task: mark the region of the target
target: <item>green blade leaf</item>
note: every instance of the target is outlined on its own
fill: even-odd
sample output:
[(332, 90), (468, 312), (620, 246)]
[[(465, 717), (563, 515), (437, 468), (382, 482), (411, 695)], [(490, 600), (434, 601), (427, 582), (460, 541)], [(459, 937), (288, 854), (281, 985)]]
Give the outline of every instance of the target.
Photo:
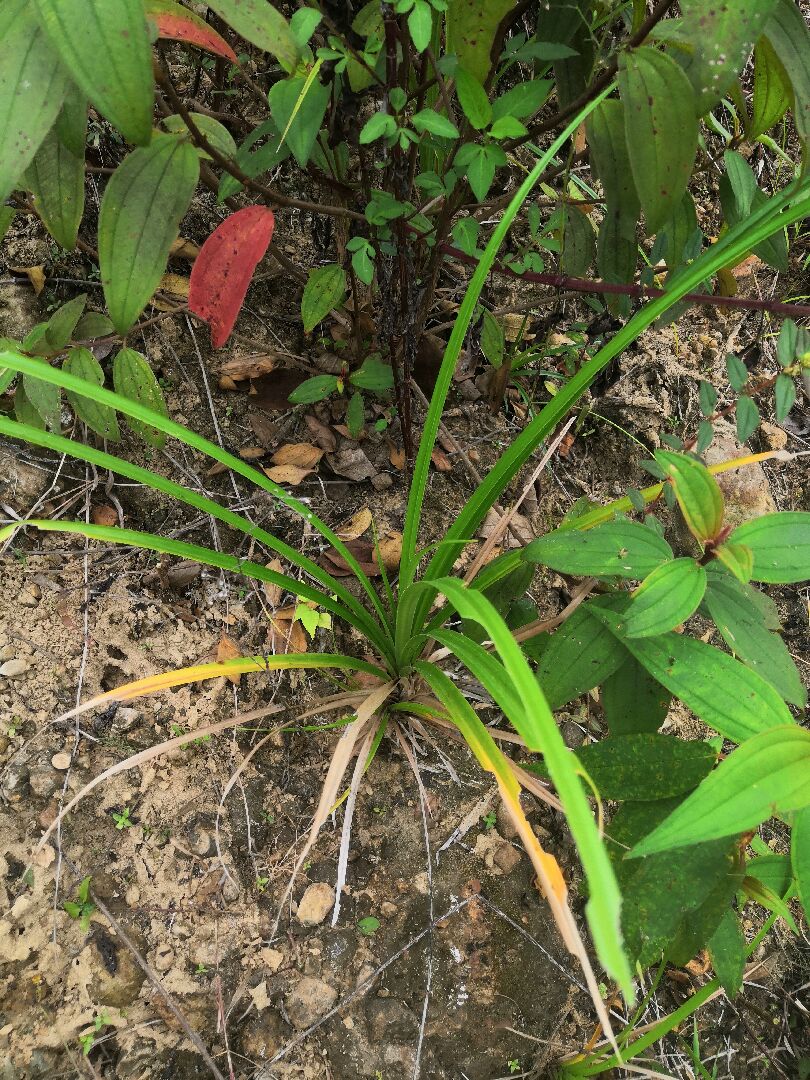
[(86, 147), (86, 140), (88, 120), (88, 103), (85, 95), (78, 86), (71, 84), (68, 88), (62, 109), (55, 123), (55, 130), (62, 144), (77, 157), (84, 158)]
[(717, 755), (707, 742), (699, 741), (685, 741), (673, 736), (649, 733), (644, 734), (613, 735), (598, 742), (577, 749), (575, 753), (603, 799), (623, 801), (643, 801), (669, 798), (693, 791), (715, 765)]
[(84, 198), (85, 164), (83, 156), (79, 157), (64, 145), (54, 128), (46, 136), (26, 174), (26, 180), (34, 197), (34, 206), (47, 231), (60, 246), (67, 250), (72, 250), (76, 247), (79, 226), (84, 212)]
[(764, 34), (779, 60), (793, 88), (793, 113), (796, 129), (805, 149), (810, 141), (810, 34), (803, 14), (793, 0), (777, 0), (776, 8), (764, 29)]
[(655, 459), (662, 468), (672, 484), (678, 504), (691, 533), (702, 543), (717, 536), (721, 528), (724, 514), (724, 499), (718, 484), (703, 464), (689, 457), (669, 451), (660, 450), (655, 452)]
[(300, 51), (287, 21), (267, 0), (211, 0), (207, 5), (241, 36), (252, 44), (276, 57), (287, 72), (294, 71), (298, 62)]
[[(101, 405), (83, 396), (66, 391), (66, 395), (77, 416), (86, 423), (91, 430), (110, 441), (118, 441), (120, 437), (115, 411), (107, 406)], [(101, 386), (104, 381), (104, 373), (99, 363), (87, 348), (74, 348), (68, 354), (63, 364), (63, 369), (77, 377)]]
[(752, 112), (746, 133), (748, 138), (753, 140), (779, 122), (791, 105), (793, 96), (790, 80), (783, 65), (767, 37), (763, 36), (757, 43), (754, 52), (754, 84)]
[(796, 880), (799, 898), (804, 909), (806, 917), (810, 919), (810, 808), (804, 808), (795, 815), (791, 839), (791, 863), (793, 875)]
[(752, 550), (754, 561), (752, 580), (773, 584), (796, 583), (810, 579), (810, 512), (787, 511), (762, 515), (737, 527), (729, 538), (730, 543), (743, 544)]
[(806, 782), (810, 765), (810, 732), (791, 724), (760, 733), (732, 752), (684, 803), (647, 837), (631, 851), (629, 857), (633, 858), (722, 837), (733, 836), (755, 828), (775, 814), (785, 814), (810, 806), (810, 785)]
[[(168, 411), (163, 393), (146, 358), (132, 349), (124, 348), (118, 352), (113, 363), (113, 381), (116, 392), (125, 398), (138, 403), (163, 416), (168, 417)], [(130, 416), (126, 421), (134, 433), (142, 438), (150, 445), (162, 450), (167, 441), (165, 433), (144, 423), (140, 420)]]
[(670, 707), (671, 695), (646, 670), (632, 655), (627, 654), (623, 664), (601, 684), (600, 698), (611, 735), (624, 735), (655, 732), (665, 720)]
[(707, 4), (702, 0), (683, 0), (682, 7), (683, 17), (680, 25), (681, 37), (690, 49), (681, 62), (694, 90), (697, 116), (702, 116), (719, 101), (732, 85), (745, 63), (776, 5), (776, 0), (738, 0), (733, 4)]
[(49, 347), (56, 353), (60, 352), (70, 341), (83, 314), (87, 299), (87, 294), (81, 294), (72, 300), (61, 306), (51, 317), (47, 325), (45, 338)]
[(52, 45), (78, 85), (101, 113), (134, 144), (148, 144), (151, 136), (154, 93), (151, 48), (142, 0), (40, 0), (33, 0), (33, 4)]
[(706, 587), (706, 573), (703, 567), (690, 558), (678, 558), (659, 567), (649, 574), (634, 593), (632, 601), (625, 613), (625, 632), (628, 637), (635, 638), (656, 636), (671, 630), (683, 623), (695, 612), (703, 597)]
[(4, 201), (20, 180), (57, 117), (68, 88), (68, 76), (40, 25), (28, 0), (6, 0), (0, 9), (0, 39), (3, 43), (0, 58), (0, 202)]
[(622, 617), (599, 603), (588, 605), (588, 612), (605, 624), (652, 676), (709, 726), (730, 740), (741, 742), (768, 729), (791, 723), (792, 719), (789, 710), (775, 689), (759, 675), (721, 651), (701, 641), (672, 632), (656, 638), (634, 639), (623, 636)]
[[(454, 578), (445, 578), (432, 582), (421, 583), (413, 588), (446, 595), (462, 617), (479, 621), (496, 649), (503, 666), (503, 673), (496, 685), (488, 684), (487, 688), (499, 703), (510, 705), (509, 720), (523, 738), (528, 748), (542, 753), (551, 778), (558, 792), (589, 883), (589, 898), (586, 913), (597, 953), (607, 972), (628, 993), (632, 982), (629, 965), (622, 949), (619, 920), (620, 897), (614, 874), (583, 791), (574, 760), (563, 740), (547, 702), (519, 647), (505, 623), (488, 600), (481, 594), (464, 586)], [(520, 699), (521, 709), (510, 709), (516, 694)], [(483, 673), (477, 669), (472, 672), (477, 677)]]
[(796, 388), (793, 380), (789, 375), (781, 374), (776, 378), (775, 391), (775, 410), (777, 422), (781, 424), (786, 419), (792, 408), (796, 399)]
[(605, 523), (587, 531), (569, 531), (557, 530), (529, 543), (523, 550), (523, 558), (529, 562), (538, 562), (562, 573), (642, 579), (662, 564), (674, 559), (672, 550), (665, 540), (646, 526), (626, 519)]
[(169, 135), (156, 134), (149, 146), (137, 149), (126, 158), (110, 179), (102, 199), (99, 220), (99, 261), (107, 306), (116, 330), (123, 335), (129, 331), (155, 291), (164, 272), (170, 248), (177, 236), (179, 225), (190, 203), (199, 176), (199, 158), (192, 144)]
[(710, 565), (707, 569), (707, 588), (703, 604), (729, 648), (749, 667), (771, 683), (785, 700), (803, 709), (807, 704), (807, 694), (795, 665), (785, 644), (779, 634), (771, 632), (762, 613), (757, 606), (758, 593), (750, 586), (741, 582), (717, 566)]
[(597, 686), (615, 672), (625, 660), (626, 652), (615, 636), (600, 622), (589, 615), (587, 605), (581, 605), (554, 634), (541, 656), (537, 668), (537, 678), (551, 709), (555, 710)]
[(346, 292), (346, 275), (342, 267), (336, 264), (331, 264), (311, 271), (303, 293), (301, 304), (301, 312), (305, 332), (309, 333), (330, 311), (341, 303)]
[(675, 60), (651, 47), (643, 47), (620, 54), (618, 79), (624, 111), (626, 141), (633, 178), (645, 216), (647, 234), (652, 235), (672, 217), (683, 197), (693, 167), (698, 141), (698, 123), (695, 117), (694, 96), (688, 79)]

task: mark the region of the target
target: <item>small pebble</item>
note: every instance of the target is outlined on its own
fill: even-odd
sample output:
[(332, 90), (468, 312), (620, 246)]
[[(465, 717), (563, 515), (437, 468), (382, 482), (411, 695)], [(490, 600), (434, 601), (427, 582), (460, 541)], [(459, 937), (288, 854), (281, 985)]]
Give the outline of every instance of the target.
[(333, 908), (335, 901), (335, 889), (329, 884), (322, 881), (308, 885), (298, 905), (297, 918), (301, 926), (310, 927), (318, 925), (324, 921)]
[(54, 769), (61, 771), (65, 771), (70, 767), (71, 761), (71, 754), (64, 752), (58, 752), (51, 759), (51, 763)]
[(19, 677), (27, 671), (29, 667), (28, 661), (18, 658), (8, 660), (0, 666), (0, 675), (9, 678)]

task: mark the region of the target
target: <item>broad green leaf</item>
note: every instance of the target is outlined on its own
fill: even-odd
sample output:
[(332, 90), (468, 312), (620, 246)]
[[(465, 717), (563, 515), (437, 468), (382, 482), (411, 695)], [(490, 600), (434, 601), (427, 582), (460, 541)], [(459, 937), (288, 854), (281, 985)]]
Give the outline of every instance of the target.
[[(733, 354), (726, 355), (726, 367), (730, 384), (737, 393), (742, 392), (748, 380), (748, 371), (742, 360)], [(748, 203), (744, 212), (747, 214), (750, 208), (750, 203)]]
[(608, 282), (625, 283), (633, 279), (637, 258), (636, 229), (640, 211), (640, 204), (632, 173), (625, 135), (624, 106), (619, 100), (611, 99), (602, 103), (591, 115), (586, 126), (593, 167), (602, 184), (606, 201), (606, 210), (599, 232), (597, 255), (597, 263), (600, 275)]
[(68, 87), (68, 76), (40, 25), (29, 0), (5, 0), (0, 7), (0, 39), (2, 46), (0, 57), (0, 204), (5, 200), (21, 179), (58, 115)]
[(394, 382), (391, 366), (374, 357), (368, 357), (363, 363), (360, 368), (350, 375), (349, 382), (354, 386), (377, 393), (382, 393), (393, 388)]
[(156, 134), (150, 146), (137, 149), (126, 158), (110, 179), (101, 202), (98, 237), (100, 269), (108, 310), (117, 331), (123, 335), (129, 331), (157, 288), (165, 269), (170, 248), (177, 236), (180, 222), (188, 208), (198, 180), (200, 159), (190, 143), (167, 134)]
[(682, 63), (694, 90), (696, 114), (702, 116), (719, 101), (729, 89), (746, 62), (750, 53), (775, 7), (776, 0), (735, 0), (734, 4), (726, 3), (708, 4), (703, 0), (682, 0), (681, 8), (683, 15), (680, 26), (681, 38), (689, 47)]
[(20, 423), (36, 429), (45, 430), (46, 424), (39, 412), (29, 400), (25, 390), (24, 380), (20, 380), (16, 387), (14, 395), (14, 408), (16, 420)]
[(266, 0), (211, 0), (207, 5), (241, 36), (252, 44), (276, 57), (287, 72), (293, 72), (298, 62), (300, 51), (286, 19)]
[(684, 262), (684, 253), (698, 226), (694, 202), (690, 193), (686, 190), (671, 219), (663, 225), (659, 234), (663, 239), (664, 245), (663, 255), (670, 271), (676, 268)]
[(750, 585), (744, 584), (716, 566), (705, 567), (708, 583), (702, 605), (732, 652), (748, 667), (759, 674), (778, 690), (785, 701), (802, 708), (807, 705), (807, 693), (792, 658), (779, 634), (772, 633), (773, 626), (758, 606), (758, 599), (765, 598)]
[(762, 36), (757, 43), (754, 52), (754, 83), (752, 113), (746, 131), (747, 137), (752, 140), (770, 129), (781, 120), (787, 110), (791, 106), (793, 97), (791, 83), (783, 65), (766, 36)]
[(796, 388), (793, 379), (789, 376), (781, 373), (777, 378), (775, 386), (775, 411), (777, 422), (782, 423), (786, 418), (790, 412), (796, 400)]
[(489, 98), (480, 81), (472, 74), (460, 65), (456, 72), (456, 93), (464, 115), (474, 129), (481, 130), (489, 124), (493, 117), (493, 113)]
[[(195, 126), (213, 147), (226, 157), (235, 159), (238, 153), (235, 141), (229, 131), (219, 121), (205, 114), (197, 113), (191, 113), (191, 118)], [(167, 130), (173, 133), (188, 136), (189, 130), (184, 120), (178, 115), (171, 115), (163, 119), (162, 123)], [(201, 157), (209, 161), (211, 156), (203, 151), (199, 151)]]
[[(421, 133), (426, 131), (436, 136), (447, 139), (454, 139), (459, 137), (458, 129), (447, 117), (427, 107), (416, 114), (411, 118), (412, 127)], [(382, 114), (392, 121), (393, 117)]]
[(810, 33), (803, 13), (793, 0), (777, 0), (776, 7), (764, 30), (764, 35), (778, 58), (792, 86), (793, 94), (793, 113), (796, 129), (805, 149), (810, 141)]
[(705, 416), (710, 416), (714, 413), (718, 398), (717, 392), (713, 385), (705, 380), (701, 380), (699, 387), (699, 396), (701, 412)]
[(629, 853), (631, 858), (742, 833), (755, 828), (775, 814), (782, 815), (810, 806), (810, 785), (807, 780), (810, 763), (810, 732), (792, 724), (759, 733), (733, 751), (701, 785), (660, 825)]
[(583, 605), (553, 634), (537, 665), (537, 678), (552, 711), (560, 708), (571, 700), (592, 689), (613, 674), (624, 661), (626, 653), (618, 639), (599, 620), (590, 617), (588, 605)]
[(408, 27), (414, 47), (418, 53), (422, 53), (430, 43), (432, 32), (433, 15), (431, 6), (428, 0), (415, 0), (414, 5), (408, 16)]
[(337, 376), (325, 375), (319, 375), (306, 380), (293, 390), (288, 396), (288, 401), (293, 405), (310, 404), (323, 400), (333, 393), (337, 391), (339, 381)]
[(669, 633), (656, 638), (634, 639), (623, 636), (622, 617), (600, 603), (584, 605), (589, 613), (608, 627), (652, 676), (709, 726), (727, 738), (739, 743), (769, 729), (793, 722), (789, 710), (775, 688), (759, 675), (725, 653), (699, 640), (675, 633)]
[(784, 897), (790, 888), (792, 881), (791, 859), (786, 855), (772, 854), (755, 857), (746, 863), (746, 876), (755, 878), (773, 892), (780, 898)]
[(759, 425), (760, 419), (759, 409), (753, 399), (747, 395), (739, 397), (735, 408), (736, 430), (738, 441), (742, 444), (748, 441)]
[(154, 91), (151, 48), (143, 0), (78, 0), (31, 0), (55, 50), (75, 81), (96, 108), (134, 144), (148, 144), (151, 138)]
[(665, 800), (624, 803), (614, 816), (607, 829), (609, 849), (623, 894), (622, 922), (627, 948), (631, 958), (646, 966), (675, 951), (687, 952), (687, 961), (709, 940), (742, 880), (742, 860), (738, 858), (736, 846), (723, 839), (634, 862), (626, 858), (626, 853), (679, 805), (680, 797)]
[(481, 350), (488, 361), (496, 368), (500, 367), (503, 361), (505, 348), (505, 337), (504, 330), (501, 324), (489, 310), (485, 309), (483, 315), (481, 330)]
[[(125, 347), (116, 355), (113, 365), (113, 383), (117, 393), (162, 415), (168, 417), (168, 411), (162, 391), (147, 361), (140, 353)], [(162, 449), (167, 440), (165, 433), (134, 417), (126, 416), (127, 423), (133, 432), (158, 449)]]
[(522, 120), (535, 114), (542, 106), (547, 99), (552, 85), (551, 79), (536, 79), (520, 83), (495, 99), (492, 103), (492, 118), (496, 121), (506, 116), (514, 117)]
[(54, 127), (46, 136), (26, 174), (26, 180), (34, 197), (34, 206), (47, 231), (62, 248), (72, 251), (76, 246), (79, 226), (84, 212), (84, 196), (85, 166), (84, 157), (78, 157), (62, 143)]
[(86, 139), (88, 120), (88, 103), (85, 95), (77, 85), (71, 84), (67, 90), (62, 109), (55, 123), (55, 130), (62, 144), (77, 157), (84, 158), (86, 147)]
[(791, 863), (793, 875), (797, 885), (798, 893), (806, 918), (810, 919), (810, 808), (804, 808), (795, 815), (791, 839)]
[(331, 90), (329, 85), (325, 85), (316, 77), (310, 81), (307, 76), (292, 76), (274, 84), (268, 95), (273, 120), (284, 137), (282, 142), (288, 146), (299, 165), (305, 169), (311, 155), (329, 101)]
[(633, 177), (644, 213), (648, 235), (652, 235), (672, 217), (682, 199), (693, 167), (698, 142), (698, 122), (695, 116), (693, 91), (687, 77), (674, 59), (648, 46), (620, 54), (618, 79), (624, 111), (626, 140)]
[(662, 564), (673, 559), (673, 553), (667, 542), (646, 526), (627, 520), (615, 520), (584, 531), (559, 529), (529, 543), (523, 550), (522, 557), (529, 562), (540, 563), (560, 572), (578, 575), (613, 576), (641, 580)]
[(566, 108), (582, 96), (591, 80), (596, 56), (595, 45), (595, 38), (590, 26), (590, 16), (591, 4), (584, 0), (574, 0), (574, 3), (568, 5), (568, 16), (572, 32), (566, 41), (574, 53), (555, 61), (553, 68), (557, 99), (561, 108)]
[(81, 294), (72, 300), (61, 306), (51, 317), (47, 324), (45, 337), (49, 346), (53, 353), (57, 353), (65, 347), (71, 339), (83, 314), (87, 299), (87, 294)]
[(571, 205), (567, 203), (562, 209), (563, 220), (562, 247), (560, 266), (564, 273), (577, 277), (586, 276), (595, 255), (596, 239), (590, 218)]
[[(39, 416), (45, 426), (52, 431), (59, 432), (61, 427), (61, 408), (59, 388), (32, 375), (26, 374), (22, 380), (26, 400)], [(47, 366), (47, 361), (42, 360), (42, 364)]]
[(717, 560), (725, 566), (740, 582), (745, 584), (750, 581), (753, 571), (753, 553), (746, 545), (724, 543), (714, 548), (714, 554)]
[(91, 311), (83, 315), (74, 329), (73, 338), (77, 341), (92, 341), (98, 338), (112, 335), (114, 331), (114, 326), (107, 316), (99, 312)]
[(309, 333), (331, 310), (339, 305), (346, 293), (346, 273), (338, 264), (330, 264), (311, 271), (303, 293), (301, 304), (301, 313), (305, 332)]
[[(236, 158), (237, 165), (251, 180), (271, 170), (289, 157), (290, 149), (286, 143), (280, 145), (281, 135), (274, 120), (270, 119), (256, 127), (239, 147)], [(217, 200), (221, 203), (243, 189), (243, 185), (229, 173), (221, 177)]]
[(500, 146), (492, 143), (481, 145), (468, 143), (463, 145), (456, 157), (456, 166), (463, 171), (476, 199), (481, 202), (485, 200), (492, 184), (497, 168), (505, 165), (507, 161), (505, 153)]
[(661, 450), (655, 452), (655, 459), (671, 482), (680, 510), (691, 533), (702, 543), (717, 536), (722, 526), (724, 511), (724, 499), (718, 484), (705, 466), (692, 458), (669, 451)]
[(731, 999), (738, 993), (742, 986), (746, 958), (745, 941), (737, 915), (730, 907), (724, 914), (708, 944), (709, 955), (716, 975), (727, 995)]
[(699, 741), (686, 741), (673, 736), (650, 733), (614, 735), (576, 750), (576, 756), (594, 783), (601, 798), (620, 801), (646, 801), (669, 798), (692, 791), (709, 773), (715, 764), (717, 755), (707, 742)]
[(773, 584), (799, 583), (810, 579), (810, 512), (787, 511), (762, 515), (737, 527), (731, 534), (728, 541), (749, 547), (753, 553), (754, 563), (752, 580)]
[(656, 732), (667, 717), (671, 701), (671, 694), (654, 679), (629, 652), (622, 664), (603, 682), (600, 692), (600, 699), (611, 734), (615, 736)]
[(656, 636), (671, 630), (683, 623), (694, 613), (703, 597), (706, 587), (706, 574), (704, 568), (691, 558), (678, 558), (660, 566), (645, 578), (641, 585), (634, 591), (632, 601), (625, 613), (625, 632), (628, 637), (635, 638)]
[(346, 413), (346, 421), (349, 434), (351, 438), (358, 438), (363, 428), (365, 417), (365, 412), (362, 394), (357, 390), (350, 398)]
[(498, 27), (502, 19), (515, 5), (518, 0), (448, 0), (445, 22), (448, 53), (454, 53), (458, 58), (459, 64), (473, 75), (482, 85), (486, 80), (491, 67), (490, 53)]
[[(767, 196), (757, 185), (753, 171), (744, 157), (735, 150), (725, 150), (724, 157), (726, 172), (720, 182), (719, 194), (724, 216), (729, 225), (733, 226), (746, 220), (753, 209), (757, 209), (767, 203)], [(787, 258), (787, 249), (784, 232), (779, 231), (761, 243), (753, 246), (752, 251), (761, 259), (778, 270), (786, 271), (788, 267)]]
[[(66, 391), (66, 395), (75, 413), (92, 431), (106, 439), (117, 442), (120, 437), (115, 411), (109, 407), (98, 403), (71, 391)], [(104, 385), (104, 374), (99, 363), (87, 348), (74, 348), (69, 353), (62, 366), (64, 370), (75, 376), (98, 386)]]
[(15, 216), (16, 212), (14, 207), (0, 204), (0, 243), (4, 240), (8, 230)]

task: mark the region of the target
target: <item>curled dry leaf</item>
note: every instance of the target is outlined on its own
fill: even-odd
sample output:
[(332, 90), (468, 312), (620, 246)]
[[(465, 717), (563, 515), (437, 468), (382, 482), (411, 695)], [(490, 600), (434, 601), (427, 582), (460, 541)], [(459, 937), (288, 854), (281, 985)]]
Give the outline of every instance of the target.
[(324, 454), (323, 450), (309, 443), (290, 443), (282, 446), (273, 454), (271, 461), (273, 465), (282, 466), (289, 465), (307, 469), (311, 469), (319, 463)]
[(255, 355), (257, 354), (235, 356), (220, 366), (220, 375), (230, 378), (235, 382), (257, 378), (270, 373), (276, 367), (277, 359), (275, 355), (269, 354)]
[(389, 440), (388, 444), (389, 454), (389, 460), (393, 467), (401, 471), (405, 466), (405, 452), (403, 448), (398, 448)]
[(330, 427), (325, 424), (315, 416), (311, 414), (306, 414), (304, 418), (307, 427), (312, 435), (314, 443), (328, 453), (333, 453), (337, 447), (337, 442), (335, 434)]
[(336, 534), (344, 541), (349, 541), (354, 540), (361, 536), (370, 526), (372, 522), (372, 515), (369, 507), (363, 507), (335, 529)]
[(155, 24), (160, 38), (175, 40), (194, 46), (235, 63), (238, 59), (236, 53), (224, 38), (198, 15), (185, 9), (173, 0), (147, 0), (146, 13), (149, 20)]
[(200, 250), (198, 245), (180, 235), (172, 244), (170, 250), (170, 258), (183, 259), (192, 263), (197, 257)]
[(92, 520), (95, 525), (113, 527), (119, 524), (118, 514), (114, 507), (108, 504), (103, 504), (93, 508), (92, 513)]
[(276, 483), (281, 484), (287, 484), (295, 486), (301, 483), (304, 479), (312, 474), (315, 470), (292, 465), (279, 465), (264, 469), (267, 476)]
[[(225, 634), (222, 635), (216, 649), (216, 659), (218, 663), (222, 663), (228, 660), (235, 659), (242, 655), (240, 648), (232, 638)], [(242, 676), (238, 674), (230, 674), (225, 677), (234, 684), (238, 686)]]
[(289, 606), (275, 613), (269, 620), (267, 646), (269, 652), (275, 655), (293, 653), (307, 653), (307, 638), (303, 627), (299, 621), (295, 619), (295, 606)]
[[(390, 530), (379, 538), (379, 553), (383, 566), (388, 574), (395, 573), (400, 563), (402, 551), (402, 533)], [(377, 560), (377, 551), (373, 543), (356, 539), (347, 542), (346, 546), (369, 577), (381, 576), (380, 564)], [(325, 551), (320, 563), (335, 576), (350, 576), (353, 572), (340, 554), (331, 548)]]
[(452, 462), (446, 453), (442, 450), (438, 448), (434, 448), (431, 455), (431, 460), (437, 471), (446, 473), (452, 471)]
[[(524, 515), (518, 512), (511, 517), (509, 528), (501, 539), (501, 544), (507, 547), (521, 547), (536, 538), (530, 523)], [(495, 511), (490, 509), (480, 529), (479, 536), (486, 541), (492, 533), (498, 526), (502, 516)]]
[(44, 288), (46, 280), (44, 269), (44, 265), (36, 265), (28, 267), (16, 266), (8, 264), (8, 269), (13, 272), (27, 276), (37, 296), (41, 294)]
[(354, 448), (327, 455), (327, 461), (334, 472), (338, 475), (354, 481), (360, 481), (368, 479), (375, 475), (377, 471), (361, 448)]
[(235, 391), (238, 389), (238, 385), (234, 380), (227, 376), (220, 376), (218, 383), (218, 388), (225, 391)]
[(276, 440), (277, 425), (265, 415), (259, 412), (251, 412), (248, 416), (248, 421), (259, 444), (268, 449)]
[(269, 208), (261, 206), (249, 206), (233, 214), (224, 221), (205, 242), (192, 270), (189, 300), (189, 309), (210, 324), (213, 348), (223, 346), (230, 335), (242, 305), (255, 268), (264, 256), (273, 234), (275, 216)]
[(403, 537), (401, 532), (394, 531), (390, 531), (380, 538), (379, 543), (379, 551), (381, 560), (384, 567), (388, 573), (393, 573), (398, 569), (401, 558)]
[[(276, 584), (265, 581), (263, 584), (263, 589), (268, 605), (274, 610), (279, 607), (283, 593), (282, 587)], [(266, 568), (280, 574), (284, 573), (284, 569), (281, 562), (277, 557), (266, 564)]]

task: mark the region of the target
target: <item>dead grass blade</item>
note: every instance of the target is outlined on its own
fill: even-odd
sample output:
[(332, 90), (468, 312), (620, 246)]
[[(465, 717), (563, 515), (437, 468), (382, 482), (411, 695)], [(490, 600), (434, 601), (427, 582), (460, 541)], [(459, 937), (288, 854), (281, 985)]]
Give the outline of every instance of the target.
[(349, 848), (353, 818), (357, 794), (361, 780), (366, 770), (368, 757), (375, 735), (375, 730), (372, 726), (367, 731), (359, 750), (348, 793), (342, 828), (335, 888), (335, 902), (332, 915), (331, 927), (337, 926), (340, 912), (342, 889), (345, 883), (348, 862)]

